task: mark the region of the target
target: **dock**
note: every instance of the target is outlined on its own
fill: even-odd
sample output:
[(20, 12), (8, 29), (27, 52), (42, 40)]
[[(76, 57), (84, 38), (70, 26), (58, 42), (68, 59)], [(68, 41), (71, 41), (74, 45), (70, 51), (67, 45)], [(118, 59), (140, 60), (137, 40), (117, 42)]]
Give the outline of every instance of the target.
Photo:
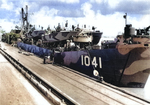
[(41, 104), (48, 105), (53, 105), (50, 101), (46, 100), (41, 93), (40, 93), (23, 77), (21, 73), (17, 71), (15, 67), (6, 60), (7, 59), (3, 57), (1, 53), (0, 54), (0, 105), (43, 105)]

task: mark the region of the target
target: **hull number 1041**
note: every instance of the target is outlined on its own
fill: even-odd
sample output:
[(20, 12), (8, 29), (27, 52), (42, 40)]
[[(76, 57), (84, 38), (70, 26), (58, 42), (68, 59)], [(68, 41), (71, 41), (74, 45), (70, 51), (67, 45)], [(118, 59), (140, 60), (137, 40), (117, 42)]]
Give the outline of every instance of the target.
[(92, 64), (96, 69), (99, 65), (99, 68), (103, 68), (102, 67), (101, 57), (98, 58), (94, 57), (93, 58), (93, 59), (86, 55), (84, 56), (85, 55), (81, 55), (81, 65), (90, 66)]

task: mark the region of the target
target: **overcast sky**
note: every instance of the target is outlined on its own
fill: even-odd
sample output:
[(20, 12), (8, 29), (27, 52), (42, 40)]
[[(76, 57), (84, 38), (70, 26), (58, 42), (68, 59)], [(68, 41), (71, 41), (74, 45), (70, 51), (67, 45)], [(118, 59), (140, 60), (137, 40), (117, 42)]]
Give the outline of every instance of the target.
[(20, 24), (21, 20), (21, 10), (22, 6), (25, 10), (25, 6), (28, 5), (29, 13), (29, 20), (30, 24), (38, 26), (43, 26), (45, 30), (49, 25), (53, 29), (59, 22), (63, 27), (67, 19), (68, 20), (69, 26), (79, 24), (79, 25), (81, 29), (85, 23), (89, 29), (93, 26), (94, 26), (98, 28), (96, 29), (102, 31), (104, 36), (115, 36), (119, 33), (124, 32), (125, 20), (123, 16), (126, 12), (128, 16), (127, 18), (127, 22), (128, 24), (132, 24), (133, 27), (138, 28), (142, 28), (146, 27), (150, 25), (150, 0), (0, 0), (0, 24), (1, 28), (7, 32), (8, 32), (17, 25), (22, 25)]

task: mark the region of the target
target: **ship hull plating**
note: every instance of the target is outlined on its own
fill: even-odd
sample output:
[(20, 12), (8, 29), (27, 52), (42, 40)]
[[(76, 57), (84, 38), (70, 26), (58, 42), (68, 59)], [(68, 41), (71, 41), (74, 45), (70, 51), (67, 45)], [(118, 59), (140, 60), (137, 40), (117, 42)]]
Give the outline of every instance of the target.
[(71, 68), (78, 71), (93, 77), (93, 70), (97, 70), (98, 71), (100, 76), (103, 76), (104, 80), (105, 81), (112, 84), (119, 86), (136, 87), (144, 87), (144, 86), (149, 75), (150, 69), (150, 48), (142, 46), (137, 44), (138, 45), (122, 45), (117, 47), (119, 48), (107, 49), (92, 50), (76, 51), (72, 51), (59, 53), (55, 53), (54, 62), (61, 64), (62, 64)]

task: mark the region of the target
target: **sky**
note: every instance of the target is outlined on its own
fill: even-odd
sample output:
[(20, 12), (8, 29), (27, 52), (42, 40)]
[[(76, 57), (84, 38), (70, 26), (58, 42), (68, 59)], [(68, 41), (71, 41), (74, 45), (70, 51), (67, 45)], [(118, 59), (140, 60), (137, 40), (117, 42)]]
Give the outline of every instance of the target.
[(82, 29), (85, 24), (87, 29), (91, 29), (93, 25), (94, 26), (96, 27), (96, 30), (101, 30), (99, 31), (103, 32), (103, 36), (114, 37), (120, 33), (124, 33), (125, 20), (123, 17), (127, 12), (127, 24), (132, 24), (133, 27), (137, 29), (146, 27), (150, 25), (150, 0), (0, 0), (0, 28), (6, 31), (6, 32), (10, 32), (10, 30), (15, 28), (16, 25), (21, 26), (21, 8), (25, 8), (27, 4), (28, 6), (29, 19), (29, 23), (38, 27), (39, 25), (44, 27), (45, 30), (49, 25), (51, 29), (54, 29), (58, 24), (59, 22), (62, 27), (66, 26), (65, 25), (66, 20), (68, 20), (68, 29), (71, 29), (72, 24), (73, 25), (77, 26), (79, 24), (80, 29), (81, 27)]

